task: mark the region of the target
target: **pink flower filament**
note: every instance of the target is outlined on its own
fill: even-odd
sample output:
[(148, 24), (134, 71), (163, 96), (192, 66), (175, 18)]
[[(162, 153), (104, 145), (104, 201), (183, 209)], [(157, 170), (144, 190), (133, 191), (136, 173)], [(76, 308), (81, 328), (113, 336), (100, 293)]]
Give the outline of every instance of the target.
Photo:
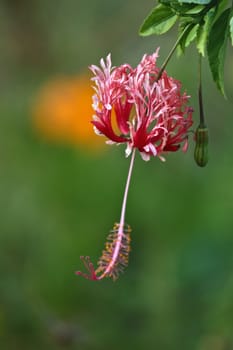
[(105, 277), (110, 277), (114, 280), (118, 279), (119, 274), (123, 272), (125, 267), (128, 265), (128, 261), (130, 249), (130, 237), (131, 229), (129, 225), (120, 226), (120, 224), (116, 223), (108, 236), (106, 244), (101, 256), (98, 262), (98, 268), (95, 270), (89, 256), (81, 256), (80, 259), (82, 260), (87, 271), (87, 274), (77, 270), (76, 274), (84, 277), (90, 280), (99, 280)]
[(100, 67), (93, 65), (90, 68), (94, 75), (92, 79), (95, 83), (94, 89), (93, 104), (94, 114), (92, 123), (97, 134), (106, 136), (108, 139), (107, 143), (126, 144), (126, 157), (130, 154), (133, 148), (137, 148), (144, 160), (149, 160), (151, 156), (159, 156), (165, 152), (172, 152), (177, 151), (182, 143), (184, 143), (183, 151), (187, 149), (187, 133), (192, 124), (192, 109), (187, 105), (189, 97), (185, 93), (181, 95), (181, 83), (171, 77), (164, 71), (160, 79), (157, 81), (159, 69), (156, 65), (156, 60), (158, 56), (158, 49), (153, 55), (144, 55), (141, 61), (136, 68), (132, 68), (129, 64), (124, 64), (118, 67), (112, 67), (110, 53), (107, 57), (105, 63), (102, 58), (100, 62)]

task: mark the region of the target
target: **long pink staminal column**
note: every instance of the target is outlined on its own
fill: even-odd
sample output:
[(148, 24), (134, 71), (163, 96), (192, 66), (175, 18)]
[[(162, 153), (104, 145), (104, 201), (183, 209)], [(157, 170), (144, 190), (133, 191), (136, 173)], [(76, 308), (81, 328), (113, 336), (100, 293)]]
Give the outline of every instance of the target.
[(125, 221), (125, 217), (127, 200), (130, 182), (134, 163), (135, 155), (135, 148), (131, 155), (131, 159), (125, 188), (122, 205), (120, 220), (119, 224), (116, 225), (116, 230), (115, 235), (112, 246), (106, 248), (98, 262), (99, 267), (95, 270), (93, 265), (89, 257), (81, 257), (81, 261), (82, 260), (89, 274), (84, 273), (80, 271), (77, 271), (76, 274), (92, 280), (99, 280), (107, 276), (111, 277), (115, 280), (123, 269), (123, 267), (127, 265), (128, 261), (128, 256), (130, 249), (130, 239), (129, 234), (131, 230), (130, 227), (126, 228)]

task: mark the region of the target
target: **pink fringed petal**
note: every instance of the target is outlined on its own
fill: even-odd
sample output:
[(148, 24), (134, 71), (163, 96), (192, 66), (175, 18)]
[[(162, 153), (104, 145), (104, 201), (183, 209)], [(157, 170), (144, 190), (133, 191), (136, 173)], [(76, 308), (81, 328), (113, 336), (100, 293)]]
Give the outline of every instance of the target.
[[(175, 79), (171, 77), (164, 71), (160, 79), (157, 82), (157, 77), (159, 73), (159, 69), (156, 64), (159, 48), (151, 55), (144, 55), (136, 68), (133, 69), (130, 65), (124, 64), (118, 67), (112, 67), (111, 56), (107, 55), (106, 62), (101, 58), (100, 67), (93, 65), (90, 68), (94, 75), (95, 89), (96, 93), (93, 99), (93, 107), (95, 111), (95, 120), (91, 123), (95, 126), (95, 130), (104, 135), (111, 141), (117, 143), (127, 143), (126, 156), (130, 153), (132, 148), (136, 148), (141, 152), (143, 159), (147, 160), (152, 156), (159, 156), (164, 152), (175, 152), (183, 145), (182, 149), (186, 150), (188, 146), (188, 139), (187, 135), (192, 123), (192, 109), (187, 105), (189, 97), (186, 93), (181, 94), (181, 83)], [(115, 122), (112, 116), (115, 115)]]

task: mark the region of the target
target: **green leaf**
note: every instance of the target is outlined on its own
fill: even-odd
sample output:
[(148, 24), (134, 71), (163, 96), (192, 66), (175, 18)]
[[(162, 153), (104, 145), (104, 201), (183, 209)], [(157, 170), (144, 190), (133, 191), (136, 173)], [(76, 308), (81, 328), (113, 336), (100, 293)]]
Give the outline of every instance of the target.
[(186, 3), (188, 4), (181, 3), (177, 0), (171, 0), (173, 1), (167, 0), (160, 0), (159, 2), (164, 5), (171, 8), (174, 12), (176, 14), (181, 17), (183, 16), (187, 17), (187, 15), (193, 16), (197, 17), (195, 16), (200, 13), (205, 7), (204, 5), (201, 5), (193, 3)]
[(184, 4), (180, 3), (176, 0), (177, 1), (171, 1), (169, 5), (171, 9), (173, 9), (176, 14), (180, 16), (181, 15), (185, 14), (188, 11), (190, 11), (196, 7), (196, 5), (194, 4)]
[(184, 45), (185, 43), (185, 48), (187, 48), (196, 37), (197, 36), (197, 32), (199, 27), (199, 24), (193, 24), (193, 25), (187, 36)]
[(213, 23), (215, 16), (215, 8), (214, 10), (213, 8), (209, 10), (204, 18), (204, 24), (199, 26), (199, 28), (197, 32), (197, 49), (200, 54), (204, 57), (205, 55), (206, 47), (210, 29)]
[(152, 11), (145, 20), (142, 25), (140, 29), (139, 34), (142, 36), (146, 36), (154, 34), (158, 34), (156, 35), (162, 34), (168, 31), (175, 23), (178, 17), (169, 7), (162, 5), (157, 5)]
[(232, 18), (231, 18), (229, 23), (230, 25), (230, 34), (232, 46), (233, 46), (233, 15)]
[(194, 6), (194, 7), (187, 11), (186, 10), (186, 14), (190, 15), (190, 16), (199, 14), (203, 9), (204, 7), (201, 5), (198, 5)]
[(179, 44), (179, 50), (178, 54), (184, 53), (185, 49), (191, 43), (194, 33), (192, 32), (198, 29), (194, 27), (198, 26), (194, 23), (192, 23), (185, 21), (186, 22), (181, 22), (179, 28), (179, 33), (182, 33), (185, 29), (185, 33), (182, 37)]
[(178, 0), (179, 3), (193, 3), (203, 5), (209, 4), (212, 0)]
[(175, 0), (159, 0), (159, 3), (162, 4), (169, 6), (171, 5), (171, 3)]
[(224, 64), (228, 32), (229, 19), (230, 9), (228, 8), (221, 14), (213, 25), (210, 32), (207, 47), (207, 51), (209, 63), (213, 78), (218, 88), (225, 97), (224, 84)]

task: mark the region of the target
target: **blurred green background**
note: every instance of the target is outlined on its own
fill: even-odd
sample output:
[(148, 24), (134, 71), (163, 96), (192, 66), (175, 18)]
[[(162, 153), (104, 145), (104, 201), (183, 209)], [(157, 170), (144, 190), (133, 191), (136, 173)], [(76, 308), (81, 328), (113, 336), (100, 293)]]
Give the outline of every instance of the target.
[[(188, 152), (168, 155), (164, 164), (158, 158), (145, 163), (137, 155), (127, 208), (127, 221), (132, 227), (132, 249), (128, 270), (114, 283), (109, 279), (96, 283), (75, 276), (74, 271), (83, 269), (79, 255), (90, 255), (96, 262), (104, 246), (105, 239), (114, 222), (119, 219), (122, 196), (129, 162), (122, 147), (106, 147), (97, 153), (86, 148), (46, 139), (37, 130), (33, 122), (32, 107), (41, 86), (55, 77), (62, 75), (70, 76), (87, 73), (89, 64), (98, 64), (100, 58), (111, 52), (114, 65), (128, 62), (135, 66), (144, 53), (152, 53), (157, 46), (161, 46), (159, 64), (163, 62), (175, 40), (176, 33), (159, 37), (140, 38), (137, 33), (141, 23), (154, 4), (154, 0), (137, 1), (131, 0), (97, 0), (93, 1), (75, 0), (1, 0), (0, 13), (0, 196), (0, 350), (50, 349), (113, 350), (123, 349), (196, 350), (233, 350), (233, 117), (233, 89), (232, 48), (229, 48), (226, 63), (226, 89), (229, 100), (224, 100), (213, 84), (207, 64), (204, 65), (204, 106), (210, 132), (210, 161), (205, 169), (198, 168), (194, 162), (192, 136)], [(194, 119), (198, 122), (197, 85), (197, 54), (191, 48), (183, 58), (173, 58), (167, 69), (169, 73), (183, 82), (183, 86), (192, 96), (191, 103), (195, 109)]]

